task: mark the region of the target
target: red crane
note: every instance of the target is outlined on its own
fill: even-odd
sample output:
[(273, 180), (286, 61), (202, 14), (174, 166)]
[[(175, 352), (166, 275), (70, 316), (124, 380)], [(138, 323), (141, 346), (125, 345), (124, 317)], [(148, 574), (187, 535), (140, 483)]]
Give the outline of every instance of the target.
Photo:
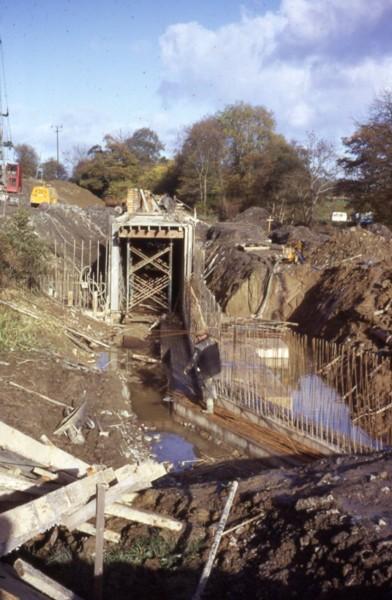
[(3, 50), (2, 40), (0, 38), (0, 61), (1, 65), (0, 84), (0, 201), (4, 202), (4, 210), (5, 208), (5, 203), (8, 199), (12, 203), (18, 203), (18, 196), (22, 190), (22, 177), (21, 168), (19, 164), (12, 162), (8, 162), (6, 156), (7, 150), (12, 149), (13, 145), (11, 139), (11, 133), (9, 123), (9, 115), (6, 86)]

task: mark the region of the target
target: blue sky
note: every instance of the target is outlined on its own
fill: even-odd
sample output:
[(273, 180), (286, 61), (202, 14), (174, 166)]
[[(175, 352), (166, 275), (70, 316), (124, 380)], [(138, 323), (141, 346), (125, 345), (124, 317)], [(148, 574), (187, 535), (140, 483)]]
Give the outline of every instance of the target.
[(302, 139), (310, 129), (335, 142), (352, 131), (354, 119), (363, 120), (374, 97), (386, 87), (392, 88), (392, 37), (390, 33), (392, 0), (250, 0), (242, 2), (231, 0), (143, 0), (35, 0), (0, 1), (0, 30), (5, 54), (8, 94), (14, 143), (29, 142), (46, 158), (55, 153), (55, 137), (51, 124), (63, 124), (60, 140), (64, 160), (74, 145), (87, 146), (100, 142), (104, 133), (132, 131), (141, 126), (149, 126), (157, 131), (170, 151), (174, 148), (183, 127), (203, 116), (238, 100), (264, 105), (275, 113), (278, 130), (291, 138)]

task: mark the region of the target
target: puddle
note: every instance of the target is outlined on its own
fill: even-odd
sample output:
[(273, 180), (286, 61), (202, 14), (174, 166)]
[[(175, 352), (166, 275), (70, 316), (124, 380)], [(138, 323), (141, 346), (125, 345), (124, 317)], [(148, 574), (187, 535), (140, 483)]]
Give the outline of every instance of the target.
[(95, 365), (97, 369), (101, 370), (105, 370), (109, 367), (110, 363), (110, 353), (108, 352), (103, 351), (98, 353), (97, 356)]
[(151, 450), (159, 462), (165, 462), (167, 461), (173, 464), (173, 471), (180, 471), (190, 467), (198, 458), (194, 445), (178, 434), (165, 432), (159, 432), (160, 439), (151, 443)]

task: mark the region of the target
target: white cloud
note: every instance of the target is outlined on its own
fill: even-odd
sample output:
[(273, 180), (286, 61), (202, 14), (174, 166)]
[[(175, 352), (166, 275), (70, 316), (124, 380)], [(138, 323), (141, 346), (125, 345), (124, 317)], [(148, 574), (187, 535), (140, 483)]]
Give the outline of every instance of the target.
[(240, 21), (211, 30), (196, 22), (174, 24), (167, 28), (160, 41), (164, 72), (160, 90), (166, 104), (171, 106), (186, 100), (197, 106), (201, 101), (212, 111), (238, 100), (264, 105), (274, 111), (280, 127), (287, 135), (301, 137), (308, 129), (314, 129), (326, 137), (334, 138), (349, 134), (353, 117), (361, 117), (376, 93), (392, 83), (392, 42), (388, 26), (389, 18), (392, 14), (392, 0), (372, 0), (370, 7), (369, 0), (282, 0), (278, 10), (260, 15), (243, 14)]

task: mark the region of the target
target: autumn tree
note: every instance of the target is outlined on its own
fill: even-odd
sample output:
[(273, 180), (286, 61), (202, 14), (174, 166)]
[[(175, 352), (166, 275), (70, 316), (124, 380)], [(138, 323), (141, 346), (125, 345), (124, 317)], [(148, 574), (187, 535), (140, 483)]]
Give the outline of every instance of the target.
[(42, 170), (42, 178), (46, 181), (55, 180), (53, 179), (67, 180), (68, 176), (67, 172), (64, 166), (61, 162), (57, 162), (56, 158), (50, 158), (46, 161), (40, 165), (40, 170)]
[(253, 205), (272, 207), (276, 195), (282, 184), (282, 176), (297, 167), (299, 160), (297, 153), (284, 137), (276, 133), (274, 119), (272, 113), (261, 106), (253, 106), (243, 103), (239, 103), (229, 106), (212, 116), (201, 120), (186, 130), (184, 140), (176, 159), (180, 174), (180, 184), (178, 191), (185, 202), (193, 204), (196, 199), (205, 209), (207, 206), (218, 207), (220, 214), (224, 216)]
[(81, 186), (86, 188), (95, 194), (102, 198), (109, 196), (118, 199), (124, 196), (128, 187), (134, 187), (137, 183), (138, 170), (137, 172), (138, 161), (136, 157), (129, 149), (125, 141), (121, 138), (107, 134), (104, 138), (104, 145), (95, 145), (88, 150), (87, 157), (81, 160), (75, 167), (73, 173), (73, 180)]
[(124, 140), (129, 149), (142, 164), (156, 164), (159, 160), (162, 151), (164, 150), (164, 146), (160, 140), (156, 132), (155, 132), (149, 128), (141, 128), (137, 130), (129, 137)]
[(35, 149), (31, 145), (27, 144), (19, 144), (14, 147), (17, 160), (22, 169), (22, 172), (25, 177), (34, 177), (36, 176), (39, 163), (39, 157)]
[(353, 206), (359, 210), (368, 209), (375, 211), (377, 218), (388, 223), (392, 223), (392, 91), (385, 91), (380, 97), (376, 99), (371, 107), (368, 121), (358, 125), (354, 134), (350, 137), (342, 139), (346, 149), (346, 156), (339, 161), (344, 170), (347, 178), (343, 185), (343, 190), (351, 196)]

